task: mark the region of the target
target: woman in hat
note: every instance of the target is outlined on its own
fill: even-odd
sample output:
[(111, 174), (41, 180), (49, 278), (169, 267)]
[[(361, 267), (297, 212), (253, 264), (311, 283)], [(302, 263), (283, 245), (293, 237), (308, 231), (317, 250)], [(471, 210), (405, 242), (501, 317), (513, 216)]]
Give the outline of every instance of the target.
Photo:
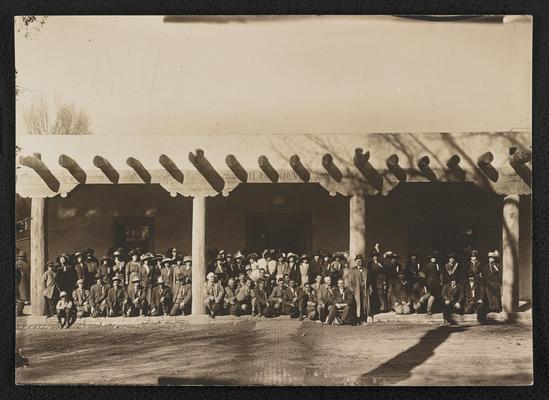
[(95, 275), (97, 274), (99, 267), (99, 263), (97, 259), (94, 255), (94, 249), (88, 248), (85, 253), (85, 259), (84, 263), (86, 264), (86, 274), (84, 278), (86, 288), (89, 290), (95, 281)]
[(432, 251), (428, 258), (429, 261), (425, 264), (424, 268), (425, 278), (425, 282), (428, 290), (435, 298), (434, 302), (434, 306), (436, 306), (438, 301), (440, 303), (442, 284), (442, 268), (438, 260), (438, 251)]
[(113, 260), (108, 256), (106, 255), (101, 258), (99, 269), (99, 274), (103, 276), (105, 283), (109, 286), (111, 285), (113, 276), (115, 275), (113, 269)]
[(451, 252), (448, 257), (448, 261), (445, 265), (442, 271), (443, 281), (444, 285), (454, 279), (461, 284), (463, 281), (463, 273), (461, 265), (458, 261), (456, 253)]
[(127, 263), (126, 267), (125, 276), (125, 282), (127, 287), (131, 283), (135, 277), (139, 278), (139, 273), (141, 265), (140, 266), (139, 257), (140, 255), (136, 249), (129, 251), (129, 255), (132, 259)]
[(499, 262), (499, 253), (497, 249), (488, 253), (488, 262), (483, 269), (483, 281), (485, 289), (489, 312), (501, 312), (502, 308), (501, 297), (501, 282), (502, 284), (501, 266)]
[(56, 314), (56, 302), (59, 292), (56, 283), (56, 273), (54, 270), (54, 261), (49, 261), (46, 265), (46, 270), (43, 275), (42, 279), (44, 284), (43, 295), (45, 298), (46, 315), (50, 317)]
[(384, 254), (384, 258), (388, 260), (388, 264), (386, 265), (385, 270), (387, 285), (387, 297), (389, 306), (392, 307), (397, 302), (397, 298), (396, 289), (399, 284), (399, 280), (398, 275), (405, 272), (404, 270), (398, 261), (400, 257), (396, 252), (388, 251)]
[(276, 280), (283, 277), (284, 275), (289, 274), (289, 266), (286, 260), (286, 257), (284, 253), (280, 253), (277, 257), (276, 276)]
[(245, 258), (243, 253), (239, 251), (238, 252), (234, 254), (234, 262), (233, 266), (234, 272), (233, 270), (234, 277), (237, 277), (239, 273), (244, 272), (245, 272), (245, 264), (244, 260)]
[(174, 303), (170, 313), (171, 316), (175, 316), (181, 313), (183, 315), (189, 315), (191, 312), (192, 292), (191, 277), (182, 272), (177, 275), (178, 284), (174, 293), (173, 300)]
[(167, 286), (171, 289), (173, 289), (173, 270), (172, 261), (175, 261), (174, 260), (167, 258), (163, 258), (161, 261), (160, 273), (160, 277), (162, 277), (163, 281), (165, 284)]
[(480, 261), (478, 259), (479, 253), (480, 252), (476, 250), (472, 250), (468, 264), (466, 265), (467, 275), (469, 276), (470, 273), (473, 273), (477, 279), (483, 278), (482, 277), (482, 265)]
[[(120, 275), (125, 276), (125, 266), (126, 262), (125, 262), (123, 254), (123, 250), (122, 248), (118, 248), (113, 254), (114, 259), (113, 266), (113, 270), (115, 275)], [(125, 282), (120, 282), (123, 283)]]
[(75, 317), (74, 309), (73, 304), (67, 297), (67, 291), (60, 291), (60, 299), (57, 303), (56, 307), (58, 322), (62, 330), (65, 326), (68, 329), (72, 324), (76, 318)]
[(77, 279), (80, 279), (84, 280), (85, 278), (86, 270), (86, 266), (84, 263), (84, 256), (82, 252), (78, 251), (73, 254), (74, 266), (75, 271), (77, 275)]
[(57, 271), (56, 278), (56, 283), (59, 291), (64, 291), (67, 293), (72, 293), (76, 286), (76, 282), (78, 279), (76, 272), (68, 262), (69, 256), (65, 253), (64, 253), (57, 257), (58, 263), (56, 270)]
[(258, 263), (257, 265), (258, 256), (256, 253), (252, 253), (248, 255), (246, 263), (244, 267), (244, 271), (240, 271), (245, 273), (249, 266), (249, 269), (254, 270), (259, 268)]
[(295, 254), (291, 252), (289, 252), (287, 256), (289, 272), (288, 271), (289, 279), (294, 281), (295, 283), (299, 285), (301, 280), (301, 278), (299, 270), (299, 266), (297, 262), (298, 258), (297, 254)]
[(390, 308), (387, 302), (387, 285), (385, 273), (385, 266), (378, 251), (374, 250), (370, 255), (372, 259), (368, 264), (367, 269), (370, 275), (371, 287), (372, 287), (371, 304), (371, 310), (372, 314), (376, 314), (380, 312), (386, 312), (390, 310)]
[(345, 267), (344, 257), (342, 253), (338, 252), (337, 252), (333, 254), (333, 258), (334, 260), (330, 263), (329, 270), (329, 274), (331, 278), (331, 282), (333, 283), (337, 283), (339, 279), (341, 279), (342, 278), (343, 270)]
[(310, 267), (309, 260), (309, 256), (305, 254), (304, 254), (299, 259), (300, 263), (299, 265), (300, 279), (298, 283), (302, 286), (306, 285), (305, 284), (305, 283), (309, 283), (309, 271)]

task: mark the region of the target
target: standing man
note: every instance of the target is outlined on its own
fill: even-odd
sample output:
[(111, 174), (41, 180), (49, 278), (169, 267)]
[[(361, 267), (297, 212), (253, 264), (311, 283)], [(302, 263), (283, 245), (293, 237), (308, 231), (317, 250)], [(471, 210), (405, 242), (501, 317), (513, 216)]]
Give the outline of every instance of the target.
[(452, 325), (456, 324), (456, 322), (453, 318), (453, 313), (463, 314), (463, 304), (464, 296), (462, 286), (458, 283), (455, 275), (450, 277), (450, 281), (443, 286), (442, 291), (442, 298), (444, 303), (443, 308), (443, 315), (444, 321)]
[(222, 285), (226, 285), (227, 280), (228, 276), (225, 263), (225, 259), (223, 254), (218, 254), (216, 258), (216, 262), (214, 270), (214, 274), (219, 277), (219, 281)]
[(313, 258), (310, 263), (308, 281), (310, 282), (314, 282), (317, 276), (321, 274), (321, 265), (322, 261), (320, 257), (320, 254), (321, 253), (317, 252), (313, 254)]
[(233, 276), (235, 279), (238, 275), (238, 274), (245, 271), (244, 255), (239, 251), (235, 253), (234, 258), (235, 261), (233, 265)]
[(17, 299), (21, 301), (28, 301), (30, 292), (29, 288), (30, 282), (30, 265), (27, 261), (26, 254), (24, 251), (18, 251), (16, 257), (16, 262), (15, 260), (16, 267), (20, 272), (21, 279), (18, 284), (17, 289), (18, 294)]
[(94, 249), (88, 248), (85, 253), (86, 275), (84, 278), (84, 281), (86, 289), (90, 289), (95, 279), (95, 275), (98, 273), (99, 267), (99, 263), (97, 259), (94, 255)]
[(85, 280), (86, 272), (87, 268), (85, 263), (84, 262), (84, 258), (82, 252), (78, 251), (78, 252), (74, 253), (73, 258), (75, 261), (74, 266), (75, 272), (77, 276), (77, 280), (81, 280), (83, 281)]
[(222, 301), (224, 294), (223, 288), (220, 283), (215, 281), (215, 274), (211, 272), (207, 274), (207, 281), (203, 283), (204, 302), (206, 310), (211, 318), (215, 318), (215, 316), (220, 314), (222, 310)]
[(372, 296), (371, 309), (372, 315), (381, 312), (386, 312), (390, 310), (387, 299), (387, 286), (384, 263), (381, 261), (379, 252), (375, 249), (371, 254), (372, 259), (367, 268), (371, 277)]
[(389, 262), (385, 269), (387, 285), (387, 296), (389, 304), (393, 305), (397, 302), (396, 289), (399, 283), (398, 275), (405, 272), (404, 270), (398, 261), (401, 257), (399, 255), (391, 251), (387, 251), (384, 256)]
[(114, 317), (123, 315), (126, 309), (128, 301), (128, 295), (125, 289), (120, 285), (121, 281), (120, 277), (115, 275), (112, 279), (112, 287), (108, 290), (107, 299), (108, 317)]
[[(176, 260), (173, 259), (163, 258), (161, 262), (160, 272), (160, 276), (162, 279), (165, 285), (171, 289), (173, 289), (173, 271), (172, 262)], [(158, 282), (158, 277), (157, 280)]]
[(68, 262), (69, 258), (67, 254), (64, 253), (58, 256), (58, 264), (56, 270), (57, 273), (56, 278), (56, 283), (59, 291), (64, 291), (68, 294), (72, 294), (72, 292), (76, 286), (76, 281), (78, 280), (77, 275), (73, 268), (72, 268)]
[(501, 267), (499, 263), (499, 252), (496, 250), (488, 253), (488, 264), (485, 265), (483, 272), (483, 281), (485, 289), (489, 312), (501, 312), (502, 308), (501, 295), (501, 284), (502, 282)]
[(423, 266), (419, 259), (419, 251), (415, 250), (411, 252), (405, 268), (407, 275), (407, 279), (412, 286), (419, 278), (419, 273), (423, 270)]
[(111, 258), (106, 255), (102, 257), (101, 262), (99, 268), (99, 274), (101, 274), (102, 275), (106, 285), (109, 286), (111, 285), (113, 276), (114, 276), (113, 266), (113, 262)]
[(330, 270), (331, 260), (330, 255), (327, 253), (323, 253), (321, 257), (320, 270), (321, 268), (320, 275), (321, 275), (323, 279), (330, 274)]
[(78, 287), (74, 290), (72, 294), (73, 302), (76, 308), (76, 314), (78, 318), (87, 317), (90, 313), (90, 307), (89, 300), (90, 294), (89, 290), (84, 288), (84, 280), (80, 278), (77, 282)]
[(337, 252), (333, 254), (333, 256), (334, 260), (330, 263), (329, 270), (329, 274), (331, 278), (331, 282), (338, 282), (339, 279), (342, 278), (343, 272), (344, 267), (345, 269), (345, 265), (343, 261), (343, 256), (344, 255), (339, 252)]
[(476, 250), (472, 250), (469, 261), (466, 266), (467, 274), (468, 278), (470, 273), (473, 273), (477, 278), (482, 279), (482, 265), (480, 261), (478, 259), (479, 253), (480, 252)]
[(364, 261), (363, 256), (359, 254), (355, 258), (354, 262), (349, 264), (348, 266), (343, 269), (343, 279), (345, 288), (347, 288), (353, 293), (355, 310), (351, 310), (350, 319), (354, 322), (358, 323), (363, 321), (366, 322), (367, 318), (366, 318), (363, 306), (364, 306), (365, 290), (366, 288), (363, 281), (363, 273), (359, 270), (358, 265)]
[[(114, 275), (118, 275), (124, 277), (125, 277), (125, 266), (126, 262), (124, 261), (124, 257), (122, 253), (123, 249), (119, 248), (113, 254), (114, 260), (113, 269)], [(123, 280), (119, 283), (124, 284)]]
[(59, 291), (56, 284), (56, 274), (54, 270), (53, 271), (54, 263), (50, 260), (46, 265), (46, 270), (43, 275), (42, 279), (44, 284), (43, 295), (45, 298), (45, 302), (46, 314), (48, 318), (56, 314), (56, 302), (58, 295)]
[(141, 266), (138, 259), (139, 255), (138, 251), (135, 249), (130, 251), (129, 256), (130, 254), (131, 260), (126, 264), (125, 279), (126, 286), (128, 286), (135, 278), (139, 278), (139, 274)]
[(338, 313), (341, 313), (340, 321), (341, 325), (349, 325), (352, 323), (351, 318), (351, 308), (354, 302), (354, 296), (351, 290), (346, 287), (343, 279), (339, 279), (338, 282), (337, 287), (334, 291), (332, 303), (329, 307), (329, 313), (326, 322), (327, 325), (332, 325)]

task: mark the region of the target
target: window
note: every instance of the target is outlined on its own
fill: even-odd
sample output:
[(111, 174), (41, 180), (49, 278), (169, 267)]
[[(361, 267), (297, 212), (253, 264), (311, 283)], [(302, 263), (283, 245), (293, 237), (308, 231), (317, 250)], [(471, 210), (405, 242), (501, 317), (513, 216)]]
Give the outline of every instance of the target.
[(154, 222), (154, 218), (142, 217), (114, 217), (114, 247), (117, 248), (122, 247), (126, 252), (134, 248), (138, 248), (152, 252), (154, 251), (154, 237), (153, 232)]

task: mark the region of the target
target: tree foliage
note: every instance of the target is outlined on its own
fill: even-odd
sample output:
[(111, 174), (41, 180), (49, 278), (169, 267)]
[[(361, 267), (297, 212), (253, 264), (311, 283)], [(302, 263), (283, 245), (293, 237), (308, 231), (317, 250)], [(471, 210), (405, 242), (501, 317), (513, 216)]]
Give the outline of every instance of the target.
[(56, 101), (55, 108), (51, 114), (48, 101), (43, 98), (36, 102), (33, 102), (30, 106), (24, 113), (24, 120), (28, 133), (34, 135), (82, 135), (91, 134), (89, 117), (86, 111), (81, 108), (77, 108), (74, 103), (67, 103), (60, 101)]
[(47, 16), (18, 16), (14, 18), (15, 32), (23, 34), (25, 38), (31, 38), (40, 30), (47, 20)]

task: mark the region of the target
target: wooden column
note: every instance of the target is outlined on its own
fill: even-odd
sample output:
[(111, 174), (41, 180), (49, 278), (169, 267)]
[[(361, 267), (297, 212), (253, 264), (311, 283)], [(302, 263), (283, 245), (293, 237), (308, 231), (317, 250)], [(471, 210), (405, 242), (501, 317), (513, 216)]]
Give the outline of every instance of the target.
[(519, 195), (508, 195), (504, 197), (503, 204), (502, 239), (502, 288), (503, 312), (514, 312), (518, 310), (519, 288)]
[(43, 286), (42, 279), (47, 258), (46, 239), (47, 230), (46, 225), (46, 198), (32, 198), (31, 203), (31, 231), (30, 235), (31, 259), (31, 272), (30, 276), (31, 284), (31, 314), (34, 316), (44, 315), (44, 308), (45, 304), (43, 294)]
[(205, 281), (206, 269), (206, 197), (202, 196), (193, 197), (192, 222), (192, 315), (205, 315), (206, 313), (204, 302), (204, 296), (202, 290)]
[(352, 196), (351, 195), (349, 211), (350, 211), (349, 218), (350, 216), (349, 225), (350, 230), (349, 243), (349, 255), (351, 263), (354, 259), (357, 254), (365, 255), (365, 232), (366, 234), (365, 215), (366, 211), (365, 206), (365, 196), (361, 194), (356, 194)]

